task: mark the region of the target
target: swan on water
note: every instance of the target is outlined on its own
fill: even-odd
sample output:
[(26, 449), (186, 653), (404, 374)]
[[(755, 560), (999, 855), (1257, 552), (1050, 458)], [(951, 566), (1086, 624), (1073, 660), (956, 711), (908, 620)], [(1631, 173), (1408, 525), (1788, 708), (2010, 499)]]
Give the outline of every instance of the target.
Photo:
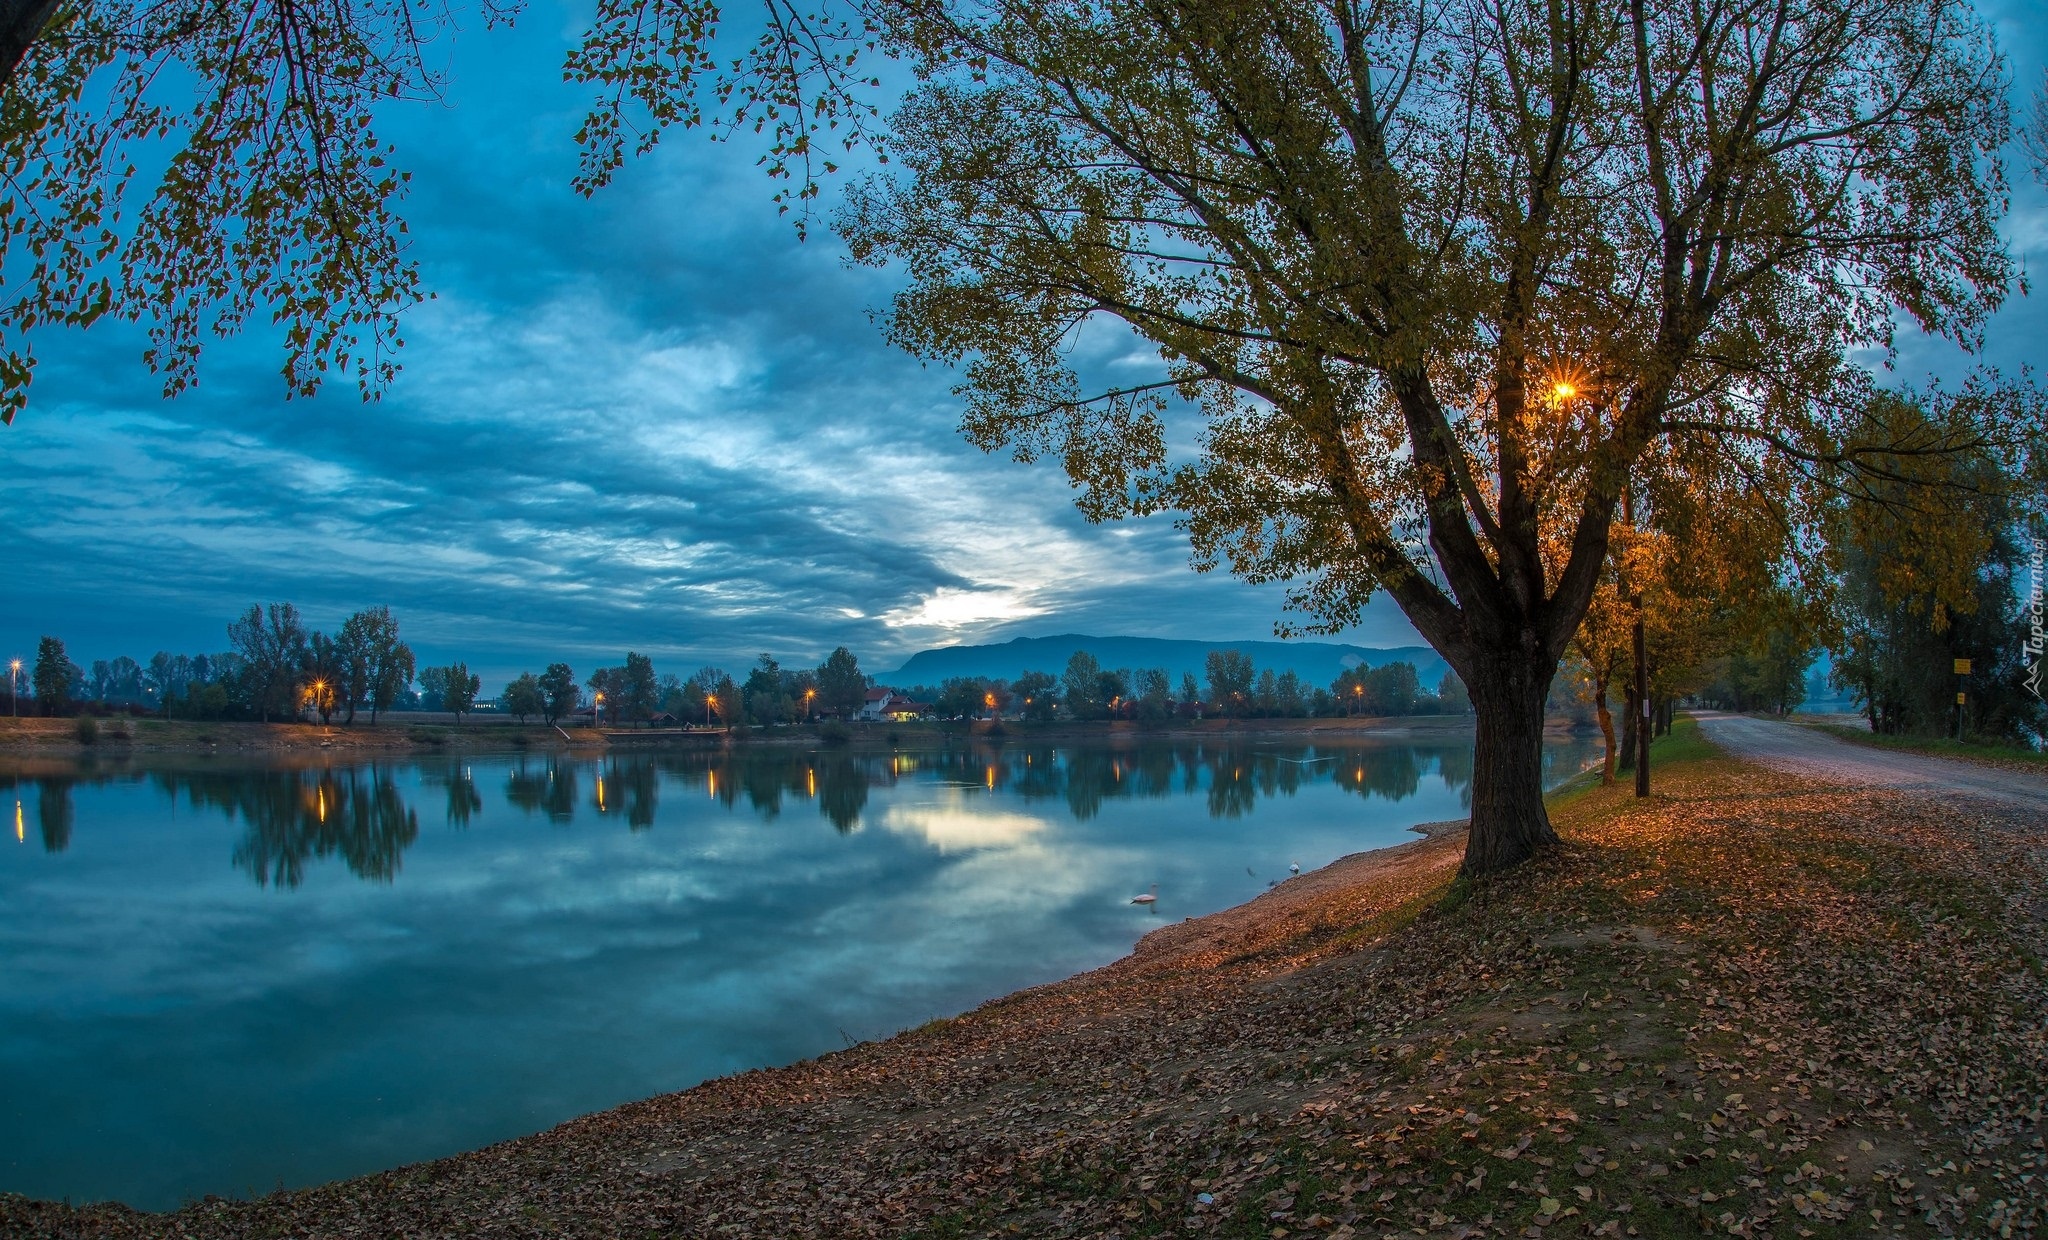
[(1133, 904), (1144, 905), (1156, 904), (1157, 896), (1157, 884), (1153, 884), (1148, 893), (1135, 896), (1129, 901)]

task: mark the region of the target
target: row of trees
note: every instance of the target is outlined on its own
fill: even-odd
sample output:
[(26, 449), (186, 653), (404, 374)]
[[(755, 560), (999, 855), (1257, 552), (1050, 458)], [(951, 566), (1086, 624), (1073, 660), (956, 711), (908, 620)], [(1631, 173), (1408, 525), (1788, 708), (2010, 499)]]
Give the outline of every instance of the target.
[[(126, 657), (95, 663), (88, 674), (69, 658), (61, 638), (43, 636), (30, 678), (40, 715), (66, 714), (83, 704), (144, 706), (169, 718), (294, 718), (311, 708), (326, 723), (338, 712), (351, 724), (359, 708), (369, 710), (373, 724), (379, 714), (402, 703), (410, 704), (416, 661), (412, 650), (400, 639), (398, 622), (387, 607), (368, 608), (348, 616), (332, 635), (308, 628), (294, 604), (253, 605), (226, 627), (231, 650), (217, 654), (184, 655), (160, 650), (144, 665)], [(470, 695), (461, 708), (474, 701), (475, 679), (460, 667), (428, 670), (428, 679), (445, 688), (460, 673)]]
[[(1633, 632), (1641, 624), (1653, 726), (1665, 727), (1678, 700), (1737, 710), (1790, 711), (1809, 695), (1809, 673), (1822, 649), (1833, 653), (1828, 682), (1849, 694), (1876, 732), (1930, 735), (1958, 732), (2023, 744), (2048, 734), (2048, 709), (2025, 681), (2031, 619), (2024, 604), (2033, 519), (2021, 499), (2037, 485), (1989, 444), (1932, 450), (1864, 449), (1864, 475), (1824, 495), (1801, 517), (1811, 537), (1794, 547), (1783, 538), (1787, 513), (1745, 485), (1703, 495), (1666, 491), (1653, 524), (1635, 495), (1610, 540), (1611, 551), (1589, 608), (1574, 636), (1563, 680), (1594, 708), (1609, 743), (1608, 778), (1632, 765), (1640, 708), (1634, 697)], [(1867, 443), (1940, 445), (1954, 438), (1962, 412), (1954, 400), (1922, 394), (1876, 393), (1864, 407)], [(1624, 702), (1618, 739), (1609, 702)], [(1957, 659), (1970, 661), (1969, 675), (1954, 672)]]
[(908, 690), (910, 697), (930, 703), (939, 716), (1014, 715), (1033, 720), (1118, 718), (1151, 722), (1209, 716), (1274, 718), (1459, 713), (1470, 707), (1457, 676), (1446, 673), (1433, 693), (1421, 688), (1414, 665), (1404, 662), (1345, 671), (1328, 688), (1308, 686), (1294, 670), (1257, 669), (1251, 657), (1237, 650), (1211, 651), (1205, 662), (1205, 684), (1184, 671), (1176, 684), (1168, 669), (1105, 669), (1091, 652), (1076, 651), (1060, 675), (1028, 670), (1013, 681), (994, 678), (960, 677)]
[[(741, 682), (719, 667), (705, 666), (687, 678), (657, 672), (650, 657), (629, 650), (622, 665), (597, 669), (584, 683), (595, 722), (615, 724), (647, 724), (665, 715), (682, 722), (767, 726), (811, 718), (851, 718), (861, 707), (873, 680), (861, 671), (856, 656), (839, 646), (816, 668), (786, 668), (766, 652)], [(577, 711), (583, 703), (573, 669), (557, 662), (538, 675), (524, 672), (507, 685), (499, 700), (501, 708), (521, 720), (537, 716), (551, 724)]]
[[(376, 715), (400, 705), (467, 716), (481, 703), (482, 679), (461, 662), (417, 670), (418, 692), (411, 690), (416, 661), (387, 608), (368, 609), (347, 618), (334, 636), (307, 630), (295, 605), (252, 606), (227, 627), (233, 650), (222, 654), (187, 656), (160, 652), (144, 667), (125, 657), (95, 664), (89, 673), (67, 659), (61, 640), (44, 637), (32, 679), (42, 714), (64, 713), (77, 703), (130, 704), (189, 718), (290, 718), (312, 709), (325, 724), (336, 714), (352, 724), (357, 707)], [(1307, 686), (1296, 672), (1256, 668), (1250, 656), (1228, 649), (1208, 655), (1205, 684), (1184, 673), (1176, 686), (1165, 668), (1104, 668), (1088, 651), (1076, 652), (1061, 675), (1030, 671), (1015, 679), (961, 677), (907, 691), (945, 718), (1009, 713), (1031, 719), (1142, 720), (1211, 716), (1274, 718), (1457, 713), (1470, 709), (1460, 681), (1448, 672), (1433, 693), (1422, 688), (1412, 663), (1346, 670), (1328, 688)], [(622, 665), (599, 668), (580, 685), (566, 662), (519, 675), (505, 686), (495, 705), (521, 722), (537, 718), (550, 725), (588, 708), (601, 724), (645, 724), (665, 715), (679, 721), (763, 726), (856, 715), (874, 683), (848, 648), (838, 647), (816, 668), (786, 668), (766, 652), (741, 682), (712, 665), (685, 678), (657, 672), (650, 657), (629, 650)]]

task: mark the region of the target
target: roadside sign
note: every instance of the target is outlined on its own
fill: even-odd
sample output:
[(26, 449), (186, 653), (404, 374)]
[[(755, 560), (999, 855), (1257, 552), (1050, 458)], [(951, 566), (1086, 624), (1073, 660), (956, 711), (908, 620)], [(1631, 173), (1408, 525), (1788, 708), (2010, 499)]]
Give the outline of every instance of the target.
[(1972, 660), (1967, 658), (1958, 658), (1953, 660), (1954, 675), (1970, 675), (1972, 670)]
[(1966, 695), (1962, 692), (1958, 692), (1956, 696), (1956, 704), (1960, 706), (1966, 704)]

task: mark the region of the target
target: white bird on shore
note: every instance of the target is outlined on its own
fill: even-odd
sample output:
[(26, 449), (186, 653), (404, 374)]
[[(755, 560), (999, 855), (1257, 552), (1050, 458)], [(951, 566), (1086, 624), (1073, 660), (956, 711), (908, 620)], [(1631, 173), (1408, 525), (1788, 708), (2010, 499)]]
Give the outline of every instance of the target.
[(1148, 893), (1131, 898), (1130, 903), (1140, 905), (1150, 905), (1156, 903), (1157, 897), (1157, 884), (1153, 884)]
[(1300, 872), (1300, 866), (1298, 862), (1290, 862), (1290, 873), (1294, 876), (1298, 876)]

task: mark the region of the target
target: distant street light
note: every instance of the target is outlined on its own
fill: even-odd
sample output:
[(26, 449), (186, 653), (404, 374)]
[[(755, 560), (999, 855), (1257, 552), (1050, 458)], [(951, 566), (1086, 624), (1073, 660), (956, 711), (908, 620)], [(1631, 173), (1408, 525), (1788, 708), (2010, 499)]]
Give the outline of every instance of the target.
[(600, 726), (602, 706), (605, 696), (601, 691), (594, 694), (593, 719), (593, 726)]
[(716, 696), (707, 694), (706, 699), (706, 713), (705, 720), (707, 728), (710, 726), (711, 713), (717, 702)]
[(804, 719), (807, 724), (811, 709), (812, 701), (816, 694), (815, 688), (810, 688), (805, 691), (804, 697), (805, 711)]
[(18, 718), (18, 699), (19, 693), (18, 684), (22, 661), (18, 658), (13, 658), (10, 663), (10, 698), (11, 710), (14, 717)]

